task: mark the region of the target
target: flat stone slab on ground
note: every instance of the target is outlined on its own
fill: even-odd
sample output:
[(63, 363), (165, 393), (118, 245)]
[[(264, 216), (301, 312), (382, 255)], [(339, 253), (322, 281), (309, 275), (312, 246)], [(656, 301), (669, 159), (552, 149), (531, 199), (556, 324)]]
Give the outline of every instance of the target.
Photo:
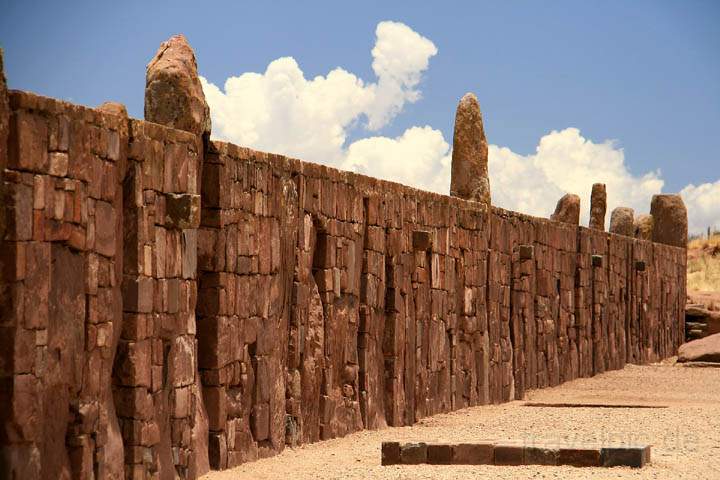
[(469, 443), (456, 444), (450, 443), (403, 443), (390, 441), (381, 443), (381, 465), (451, 464), (456, 465), (503, 465), (507, 466), (530, 465), (569, 465), (577, 467), (607, 467), (622, 466), (641, 468), (650, 462), (650, 445), (599, 446), (595, 445), (582, 446), (570, 445), (525, 445), (518, 443), (506, 442), (473, 444)]

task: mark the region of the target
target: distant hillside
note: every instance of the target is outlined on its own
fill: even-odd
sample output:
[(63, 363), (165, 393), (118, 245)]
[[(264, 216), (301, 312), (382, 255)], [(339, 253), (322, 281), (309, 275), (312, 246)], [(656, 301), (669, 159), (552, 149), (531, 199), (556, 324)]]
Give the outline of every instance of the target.
[(700, 238), (692, 240), (688, 243), (687, 286), (688, 291), (720, 291), (720, 233), (716, 233), (707, 238)]

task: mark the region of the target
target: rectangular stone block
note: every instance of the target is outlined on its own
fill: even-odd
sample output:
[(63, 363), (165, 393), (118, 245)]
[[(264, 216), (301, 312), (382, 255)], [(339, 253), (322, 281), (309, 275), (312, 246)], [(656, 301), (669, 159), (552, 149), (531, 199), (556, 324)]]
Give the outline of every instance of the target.
[(427, 463), (427, 443), (408, 443), (401, 445), (400, 454), (402, 464), (420, 464)]
[(521, 445), (495, 445), (494, 450), (494, 465), (522, 465), (524, 462), (524, 447)]
[(430, 464), (440, 465), (445, 464), (451, 464), (453, 459), (453, 450), (452, 445), (448, 444), (429, 444), (427, 447), (427, 463)]
[(600, 466), (600, 448), (560, 448), (559, 455), (559, 465), (570, 465), (578, 467), (587, 467)]
[(393, 465), (401, 463), (400, 446), (399, 442), (382, 442), (381, 449), (381, 465)]
[(464, 444), (458, 444), (453, 446), (453, 464), (478, 465), (494, 463), (494, 446), (491, 444), (472, 444), (466, 443)]
[(559, 449), (550, 447), (534, 446), (529, 446), (525, 448), (524, 455), (524, 463), (528, 465), (559, 465)]
[(601, 448), (601, 462), (603, 467), (626, 466), (637, 468), (641, 468), (650, 462), (651, 454), (651, 448), (648, 444), (644, 446), (612, 447)]

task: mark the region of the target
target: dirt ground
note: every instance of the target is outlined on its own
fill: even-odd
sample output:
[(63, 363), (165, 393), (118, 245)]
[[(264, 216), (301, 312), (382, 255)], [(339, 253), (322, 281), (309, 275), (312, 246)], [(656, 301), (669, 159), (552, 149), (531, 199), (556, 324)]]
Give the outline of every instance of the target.
[[(531, 402), (662, 405), (668, 408), (559, 408), (523, 406), (523, 400), (495, 406), (474, 407), (424, 419), (414, 426), (360, 432), (346, 437), (286, 450), (279, 455), (221, 472), (212, 472), (203, 478), (207, 480), (251, 479), (256, 480), (283, 479), (291, 480), (322, 479), (460, 479), (474, 478), (517, 479), (720, 479), (720, 368), (690, 368), (667, 362), (649, 366), (629, 366), (588, 379), (579, 379), (554, 388), (528, 392), (526, 400)], [(617, 468), (578, 468), (566, 466), (380, 466), (380, 443), (388, 440), (465, 442), (492, 440), (520, 442), (594, 444), (652, 444), (652, 463), (643, 469)]]

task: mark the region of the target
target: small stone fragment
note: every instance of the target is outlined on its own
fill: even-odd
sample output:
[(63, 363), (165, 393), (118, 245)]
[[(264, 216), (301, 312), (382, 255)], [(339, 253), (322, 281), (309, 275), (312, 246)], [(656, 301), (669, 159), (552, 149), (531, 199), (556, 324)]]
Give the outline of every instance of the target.
[(555, 212), (551, 215), (550, 219), (559, 222), (575, 225), (579, 225), (580, 211), (580, 197), (574, 194), (569, 193), (560, 198), (556, 206)]

